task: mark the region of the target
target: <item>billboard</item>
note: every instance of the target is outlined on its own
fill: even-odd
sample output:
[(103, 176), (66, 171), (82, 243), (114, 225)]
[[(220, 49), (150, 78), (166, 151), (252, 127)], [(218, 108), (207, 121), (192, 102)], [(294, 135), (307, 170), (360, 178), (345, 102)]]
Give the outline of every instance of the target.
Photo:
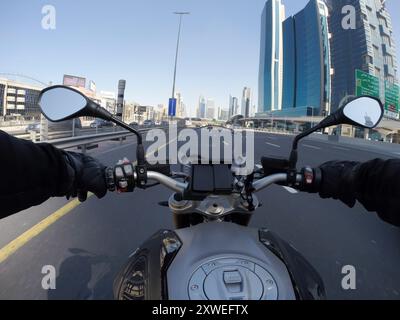
[(63, 80), (63, 85), (68, 86), (70, 86), (80, 88), (85, 88), (86, 86), (86, 79), (81, 77), (74, 76), (68, 75), (64, 75)]
[(138, 113), (142, 114), (147, 112), (147, 107), (145, 106), (138, 106), (137, 111)]
[(400, 98), (399, 96), (400, 90), (398, 85), (392, 84), (386, 81), (385, 84), (385, 116), (395, 119), (399, 119), (399, 104)]

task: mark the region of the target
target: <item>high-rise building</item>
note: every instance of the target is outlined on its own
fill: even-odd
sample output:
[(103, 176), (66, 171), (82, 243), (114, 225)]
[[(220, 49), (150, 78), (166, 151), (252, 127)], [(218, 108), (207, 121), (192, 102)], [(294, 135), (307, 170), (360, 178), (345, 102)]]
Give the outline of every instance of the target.
[(282, 100), (283, 70), (283, 40), (282, 25), (285, 15), (285, 10), (281, 0), (268, 0), (263, 10), (261, 24), (260, 62), (259, 73), (259, 112), (267, 112), (281, 109)]
[[(325, 0), (329, 8), (330, 14), (329, 20), (330, 30), (332, 34), (330, 41), (332, 61), (332, 65), (334, 72), (332, 79), (332, 110), (336, 110), (339, 106), (342, 99), (346, 96), (355, 94), (356, 86), (356, 68), (380, 79), (380, 97), (383, 102), (385, 98), (385, 83), (394, 84), (398, 83), (397, 76), (397, 63), (392, 24), (390, 15), (387, 10), (384, 0)], [(342, 13), (342, 8), (347, 5), (352, 5), (356, 10), (356, 15), (355, 28), (343, 27), (344, 16)]]
[(215, 102), (213, 99), (209, 99), (207, 100), (206, 113), (206, 119), (210, 119), (210, 120), (218, 118), (216, 117), (216, 113)]
[(287, 19), (284, 23), (284, 70), (283, 107), (286, 113), (294, 115), (321, 115), (329, 113), (331, 98), (331, 62), (329, 42), (328, 13), (328, 8), (322, 0), (310, 0), (306, 7), (294, 16)]
[(40, 92), (43, 89), (29, 84), (26, 84), (7, 79), (0, 79), (0, 117), (15, 116), (21, 116), (27, 119), (32, 118), (39, 118), (41, 113), (38, 104), (37, 105)]
[(200, 96), (199, 100), (198, 111), (197, 117), (203, 119), (207, 118), (206, 117), (206, 98), (205, 100), (204, 96)]
[(241, 110), (241, 115), (242, 115), (247, 118), (250, 116), (251, 110), (251, 89), (247, 87), (244, 87), (242, 95)]
[(167, 119), (168, 113), (168, 111), (166, 105), (162, 104), (158, 104), (157, 108), (155, 108), (155, 119), (153, 120), (160, 122), (166, 119)]
[(101, 91), (100, 92), (100, 97), (101, 101), (100, 105), (104, 108), (111, 113), (115, 115), (117, 110), (116, 109), (117, 101), (115, 92)]
[[(270, 39), (268, 32), (264, 31), (262, 42), (269, 53), (274, 48), (275, 56), (275, 68), (282, 72), (282, 76), (272, 67), (276, 81), (270, 81), (270, 75), (265, 72), (263, 73), (263, 58), (260, 64), (260, 83), (269, 84), (259, 91), (259, 96), (263, 97), (259, 109), (262, 113), (277, 112), (281, 115), (289, 116), (316, 115), (329, 113), (331, 98), (331, 76), (332, 70), (331, 65), (328, 18), (328, 8), (322, 0), (310, 0), (304, 9), (283, 21), (283, 8), (280, 12), (267, 10), (271, 4), (269, 0), (264, 11), (262, 19), (263, 28), (268, 26), (269, 21), (280, 21), (282, 36)], [(272, 97), (279, 100), (272, 103), (266, 103), (272, 91)], [(266, 66), (264, 70), (269, 71)]]
[(180, 92), (176, 92), (175, 97), (177, 99), (176, 108), (176, 117), (180, 118), (184, 118), (186, 114), (185, 107), (185, 105), (183, 101), (183, 98)]
[(222, 121), (227, 121), (229, 118), (229, 110), (227, 110), (222, 108), (221, 107), (219, 111), (219, 115), (218, 119)]
[(239, 110), (238, 98), (230, 95), (229, 104), (229, 110), (228, 117), (230, 118), (240, 113)]

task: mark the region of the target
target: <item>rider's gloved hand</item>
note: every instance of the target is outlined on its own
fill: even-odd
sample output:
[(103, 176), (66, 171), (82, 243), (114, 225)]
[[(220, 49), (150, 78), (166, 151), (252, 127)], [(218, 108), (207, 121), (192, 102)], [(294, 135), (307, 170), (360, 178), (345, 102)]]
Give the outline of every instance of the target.
[(94, 193), (99, 199), (104, 197), (106, 195), (107, 191), (105, 176), (105, 171), (106, 167), (97, 160), (89, 156), (80, 153), (68, 152), (64, 152), (69, 176), (69, 184), (66, 195), (68, 199), (71, 197), (78, 197), (81, 202), (85, 201), (87, 197), (87, 193), (90, 192)]
[(360, 164), (358, 162), (342, 161), (331, 161), (320, 166), (321, 174), (321, 182), (319, 188), (319, 193), (321, 197), (325, 199), (330, 198), (340, 200), (350, 207), (354, 207), (357, 200), (355, 186), (355, 167)]

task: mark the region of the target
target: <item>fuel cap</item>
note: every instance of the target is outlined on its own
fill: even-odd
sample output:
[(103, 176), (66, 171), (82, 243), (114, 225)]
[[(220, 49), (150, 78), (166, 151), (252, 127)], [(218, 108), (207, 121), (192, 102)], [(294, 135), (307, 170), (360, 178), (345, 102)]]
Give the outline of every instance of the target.
[(223, 267), (213, 270), (206, 278), (204, 284), (204, 292), (209, 300), (260, 300), (263, 295), (263, 284), (258, 276), (252, 271), (244, 267), (236, 266), (238, 267), (230, 268)]

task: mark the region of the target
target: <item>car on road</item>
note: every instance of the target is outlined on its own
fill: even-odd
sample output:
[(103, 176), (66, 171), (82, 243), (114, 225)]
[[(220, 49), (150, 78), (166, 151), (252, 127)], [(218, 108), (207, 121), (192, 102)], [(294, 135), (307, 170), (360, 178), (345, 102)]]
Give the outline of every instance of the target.
[(100, 119), (97, 119), (90, 124), (90, 128), (99, 128), (108, 127), (112, 127), (115, 125), (110, 121), (108, 121)]
[(39, 123), (32, 123), (34, 124), (30, 124), (26, 127), (25, 132), (28, 133), (32, 132), (33, 131), (37, 133), (39, 133), (41, 128), (41, 124)]
[(152, 120), (145, 120), (143, 123), (143, 127), (146, 128), (148, 128), (155, 127), (155, 122)]
[(169, 126), (169, 122), (167, 121), (161, 121), (160, 126), (163, 127), (168, 127)]
[(139, 127), (139, 123), (135, 122), (132, 122), (128, 125), (131, 127), (135, 129), (138, 129)]

